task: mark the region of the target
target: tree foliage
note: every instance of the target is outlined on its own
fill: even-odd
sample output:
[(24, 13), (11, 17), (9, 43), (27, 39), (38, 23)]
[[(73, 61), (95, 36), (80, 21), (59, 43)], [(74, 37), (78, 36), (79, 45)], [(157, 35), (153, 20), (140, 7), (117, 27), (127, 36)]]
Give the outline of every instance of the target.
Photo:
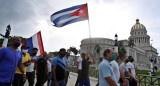
[(129, 47), (133, 48), (134, 45), (135, 47), (134, 41), (131, 39), (129, 39), (128, 44)]
[(72, 51), (75, 56), (79, 53), (79, 52), (78, 48), (77, 50), (76, 47), (70, 47), (67, 51), (71, 53)]
[[(20, 37), (21, 38), (21, 42), (23, 42), (24, 44), (26, 44), (26, 40), (27, 40), (27, 38)], [(9, 37), (8, 43), (7, 46), (10, 46), (11, 45), (11, 39), (12, 37)], [(0, 39), (0, 46), (2, 46), (4, 40), (4, 38), (2, 38)], [(15, 36), (13, 36), (14, 38)], [(18, 37), (19, 37), (19, 36)]]
[(119, 46), (118, 44), (118, 50), (119, 56), (122, 60), (123, 56), (124, 58), (126, 54), (126, 49), (125, 49), (122, 41), (120, 41), (118, 42)]
[(54, 55), (54, 57), (58, 56), (58, 51), (54, 51), (56, 52), (49, 52), (49, 54)]

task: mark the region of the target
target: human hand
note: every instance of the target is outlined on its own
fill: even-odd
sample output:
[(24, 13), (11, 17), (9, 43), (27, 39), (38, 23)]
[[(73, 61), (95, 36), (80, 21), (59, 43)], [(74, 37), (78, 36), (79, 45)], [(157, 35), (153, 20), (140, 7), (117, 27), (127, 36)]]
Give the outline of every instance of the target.
[(138, 83), (139, 83), (139, 80), (136, 79), (135, 81)]
[(54, 86), (58, 86), (60, 85), (56, 82), (55, 81)]
[(26, 81), (26, 74), (23, 74), (23, 81)]

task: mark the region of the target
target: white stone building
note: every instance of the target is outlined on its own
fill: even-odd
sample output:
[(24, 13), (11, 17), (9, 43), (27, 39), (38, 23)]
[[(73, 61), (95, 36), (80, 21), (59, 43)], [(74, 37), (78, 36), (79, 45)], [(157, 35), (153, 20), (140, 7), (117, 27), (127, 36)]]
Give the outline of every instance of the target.
[[(138, 18), (136, 21), (136, 24), (131, 28), (130, 37), (126, 40), (120, 40), (122, 41), (125, 48), (127, 52), (126, 55), (129, 56), (133, 56), (135, 60), (134, 63), (135, 67), (138, 69), (149, 70), (150, 66), (150, 62), (149, 57), (153, 57), (155, 59), (154, 64), (154, 66), (158, 66), (158, 68), (160, 67), (159, 64), (159, 60), (158, 56), (157, 49), (151, 46), (150, 41), (150, 37), (151, 36), (147, 35), (147, 31), (144, 25), (142, 23), (141, 25)], [(99, 56), (100, 57), (103, 57), (103, 53), (105, 49), (110, 48), (114, 48), (115, 41), (113, 40), (115, 39), (101, 38), (91, 38), (92, 44), (92, 48), (91, 53), (93, 53), (98, 61)], [(86, 38), (81, 41), (80, 50), (81, 50), (80, 53), (84, 53), (89, 49), (90, 43), (90, 38)], [(130, 48), (128, 45), (128, 41), (129, 40), (132, 39), (135, 45), (133, 48)], [(97, 50), (98, 47), (98, 52)]]

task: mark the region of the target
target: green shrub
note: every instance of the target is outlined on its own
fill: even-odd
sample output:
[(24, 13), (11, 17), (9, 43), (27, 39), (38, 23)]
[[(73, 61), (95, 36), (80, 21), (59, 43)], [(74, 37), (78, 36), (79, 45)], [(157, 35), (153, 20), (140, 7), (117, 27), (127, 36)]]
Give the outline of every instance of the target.
[(149, 72), (151, 71), (145, 70), (136, 70), (136, 73), (145, 75), (149, 75)]

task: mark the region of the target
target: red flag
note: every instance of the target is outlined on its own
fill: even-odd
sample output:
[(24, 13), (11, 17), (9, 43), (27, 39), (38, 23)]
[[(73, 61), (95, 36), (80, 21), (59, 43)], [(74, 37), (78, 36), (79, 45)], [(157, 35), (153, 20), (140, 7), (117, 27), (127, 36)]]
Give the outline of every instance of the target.
[(86, 4), (79, 9), (71, 14), (71, 16), (77, 16), (88, 19), (88, 15), (87, 4)]

